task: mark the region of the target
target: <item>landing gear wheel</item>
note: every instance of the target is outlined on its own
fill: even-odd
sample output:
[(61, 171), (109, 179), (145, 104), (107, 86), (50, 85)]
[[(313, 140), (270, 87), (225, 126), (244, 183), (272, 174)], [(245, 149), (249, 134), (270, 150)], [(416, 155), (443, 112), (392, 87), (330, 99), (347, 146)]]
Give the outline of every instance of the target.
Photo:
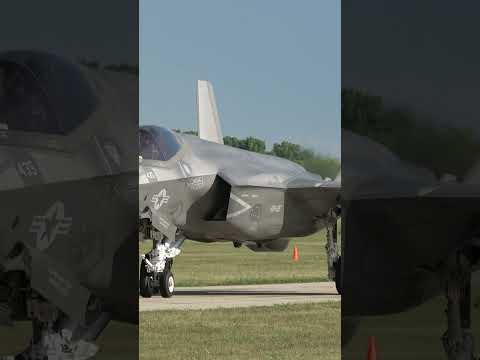
[(175, 287), (175, 283), (173, 273), (169, 270), (165, 270), (160, 276), (160, 286), (159, 288), (161, 296), (165, 298), (170, 298), (174, 293)]
[(146, 269), (146, 264), (144, 260), (142, 260), (140, 272), (140, 282), (139, 286), (140, 290), (140, 295), (145, 298), (149, 298), (153, 296), (153, 292), (152, 280)]

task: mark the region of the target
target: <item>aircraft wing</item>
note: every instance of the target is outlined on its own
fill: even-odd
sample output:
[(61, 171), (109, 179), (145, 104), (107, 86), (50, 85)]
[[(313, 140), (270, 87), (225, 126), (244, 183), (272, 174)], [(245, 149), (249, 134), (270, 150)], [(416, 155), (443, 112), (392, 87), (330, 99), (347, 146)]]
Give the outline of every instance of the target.
[(295, 203), (295, 208), (301, 207), (307, 212), (316, 216), (324, 216), (328, 210), (336, 206), (341, 187), (341, 180), (340, 173), (334, 180), (324, 179), (318, 175), (307, 171), (302, 167), (295, 163), (285, 160), (262, 155), (244, 153), (245, 157), (240, 166), (237, 161), (234, 165), (228, 164), (219, 172), (219, 176), (232, 186), (232, 191), (236, 193), (242, 193), (246, 188), (259, 189), (266, 189), (273, 194), (276, 190), (283, 192), (285, 197), (285, 203)]
[(339, 199), (341, 187), (340, 183), (335, 181), (326, 182), (300, 186), (288, 187), (286, 191), (286, 198), (299, 202), (309, 209), (309, 212), (316, 216), (323, 216), (331, 209), (335, 207)]

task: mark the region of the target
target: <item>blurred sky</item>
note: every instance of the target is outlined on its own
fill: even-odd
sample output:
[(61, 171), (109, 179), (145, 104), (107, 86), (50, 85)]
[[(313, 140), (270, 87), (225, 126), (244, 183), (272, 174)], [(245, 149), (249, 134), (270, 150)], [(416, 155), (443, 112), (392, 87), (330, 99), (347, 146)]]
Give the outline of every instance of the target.
[(173, 1), (140, 0), (140, 124), (158, 124), (171, 128), (196, 129), (196, 80), (203, 79), (211, 81), (215, 92), (224, 135), (243, 137), (252, 135), (266, 140), (268, 149), (274, 143), (285, 139), (324, 153), (340, 157), (340, 0), (267, 1), (251, 0), (235, 1), (231, 0)]

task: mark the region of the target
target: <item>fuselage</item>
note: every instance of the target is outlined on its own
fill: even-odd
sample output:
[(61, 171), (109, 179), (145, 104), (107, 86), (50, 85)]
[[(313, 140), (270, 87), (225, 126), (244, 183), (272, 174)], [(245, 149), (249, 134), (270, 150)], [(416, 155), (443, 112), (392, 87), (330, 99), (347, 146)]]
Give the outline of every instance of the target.
[[(289, 194), (305, 187), (314, 187), (326, 183), (322, 177), (308, 172), (302, 167), (288, 160), (251, 152), (203, 140), (195, 136), (168, 133), (168, 130), (155, 130), (155, 127), (144, 127), (145, 131), (176, 139), (176, 152), (166, 160), (142, 158), (140, 166), (140, 212), (156, 207), (163, 217), (176, 224), (191, 239), (203, 241), (218, 241), (222, 240), (243, 241), (267, 241), (288, 236), (303, 236), (318, 231), (319, 225), (316, 216), (322, 214), (314, 214), (306, 202)], [(329, 197), (327, 207), (335, 206)], [(174, 140), (163, 140), (164, 145)]]
[[(126, 101), (131, 95), (127, 89), (135, 88), (130, 77), (102, 71), (94, 71), (50, 54), (20, 51), (0, 54), (0, 67), (6, 71), (15, 72), (17, 82), (9, 85), (11, 93), (3, 92), (0, 103), (0, 200), (2, 204), (0, 220), (0, 262), (6, 267), (0, 278), (7, 276), (8, 271), (23, 270), (20, 263), (11, 267), (8, 259), (19, 249), (26, 248), (34, 260), (31, 271), (34, 276), (30, 286), (41, 293), (49, 295), (49, 300), (69, 315), (81, 313), (72, 307), (77, 303), (70, 296), (80, 299), (90, 293), (103, 298), (116, 312), (115, 317), (135, 321), (136, 315), (132, 308), (132, 299), (136, 299), (136, 277), (126, 271), (129, 260), (135, 276), (136, 262), (128, 259), (135, 246), (125, 251), (126, 245), (136, 232), (135, 212), (137, 185), (136, 137), (123, 135), (136, 133), (136, 103)], [(67, 297), (60, 293), (65, 289), (44, 288), (49, 282), (48, 278), (52, 272), (65, 276), (64, 280), (72, 290)], [(122, 291), (128, 287), (115, 279), (119, 275), (125, 282), (129, 277), (132, 291)], [(48, 72), (54, 67), (57, 71), (53, 75)], [(122, 126), (122, 131), (115, 130), (115, 126)]]
[(418, 305), (439, 294), (445, 289), (444, 265), (450, 256), (458, 251), (467, 249), (471, 256), (473, 269), (477, 267), (480, 254), (474, 239), (480, 235), (480, 184), (474, 170), (466, 182), (441, 181), (429, 170), (405, 163), (383, 146), (368, 139), (354, 134), (344, 133), (343, 159), (348, 166), (344, 166), (342, 190), (342, 267), (342, 313), (346, 315), (376, 315), (400, 312)]

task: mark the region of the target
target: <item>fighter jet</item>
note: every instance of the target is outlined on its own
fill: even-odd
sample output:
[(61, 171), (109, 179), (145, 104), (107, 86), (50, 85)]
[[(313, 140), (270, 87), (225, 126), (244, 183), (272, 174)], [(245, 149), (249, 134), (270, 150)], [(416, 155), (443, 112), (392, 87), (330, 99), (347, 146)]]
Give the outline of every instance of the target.
[[(442, 344), (449, 359), (472, 359), (474, 354), (470, 315), (471, 297), (471, 274), (480, 268), (480, 166), (474, 166), (463, 180), (448, 174), (439, 177), (429, 170), (405, 162), (384, 146), (365, 137), (344, 130), (342, 137), (343, 173), (342, 196), (342, 246), (337, 279), (342, 295), (342, 317), (345, 321), (341, 331), (348, 330), (345, 324), (359, 316), (382, 315), (402, 312), (422, 304), (435, 296), (444, 295), (447, 301), (447, 330), (442, 337)], [(438, 314), (440, 320), (444, 316), (443, 312)]]
[(170, 297), (174, 293), (173, 258), (181, 253), (180, 247), (186, 239), (204, 242), (231, 241), (236, 248), (244, 245), (254, 251), (284, 251), (288, 245), (288, 237), (307, 236), (327, 226), (329, 237), (329, 273), (333, 274), (336, 250), (336, 221), (341, 212), (338, 203), (340, 187), (340, 176), (333, 180), (308, 172), (302, 166), (281, 158), (255, 153), (224, 145), (220, 121), (212, 86), (208, 81), (198, 81), (198, 136), (177, 133), (159, 126), (144, 126), (140, 128), (139, 139), (140, 156), (139, 173), (139, 211), (141, 238), (153, 238), (153, 249), (143, 257), (140, 270), (140, 294), (144, 297), (149, 297), (159, 292), (163, 297)]
[(0, 53), (0, 325), (8, 325), (25, 320), (33, 322), (33, 337), (29, 347), (15, 358), (27, 359), (68, 358), (81, 359), (94, 355), (98, 348), (94, 341), (112, 319), (138, 324), (138, 281), (136, 273), (139, 261), (135, 257), (138, 224), (136, 210), (138, 195), (137, 150), (138, 112), (137, 80), (128, 75), (92, 69), (50, 53), (26, 51)]

